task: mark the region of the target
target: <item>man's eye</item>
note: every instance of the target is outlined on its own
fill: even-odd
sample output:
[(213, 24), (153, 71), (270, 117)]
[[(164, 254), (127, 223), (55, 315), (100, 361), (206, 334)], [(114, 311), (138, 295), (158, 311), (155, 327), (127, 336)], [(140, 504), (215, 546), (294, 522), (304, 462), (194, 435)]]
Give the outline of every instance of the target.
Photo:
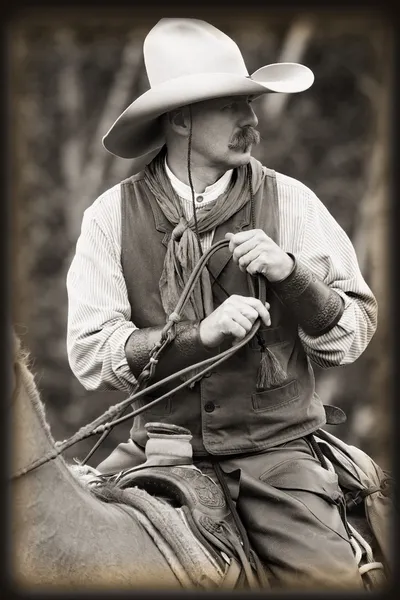
[(234, 107), (235, 103), (229, 103), (231, 104), (224, 105), (222, 109), (223, 110), (225, 110), (230, 109)]

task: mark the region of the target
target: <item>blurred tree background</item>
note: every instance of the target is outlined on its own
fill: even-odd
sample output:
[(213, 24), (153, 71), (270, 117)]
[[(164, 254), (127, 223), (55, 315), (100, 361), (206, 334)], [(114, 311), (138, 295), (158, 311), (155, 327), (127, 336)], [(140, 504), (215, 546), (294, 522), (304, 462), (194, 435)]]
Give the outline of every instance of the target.
[[(390, 126), (392, 79), (393, 75), (391, 28), (379, 14), (364, 12), (296, 12), (260, 9), (249, 12), (206, 8), (170, 14), (169, 10), (141, 10), (88, 13), (83, 10), (22, 14), (10, 26), (10, 117), (12, 173), (11, 188), (13, 208), (13, 316), (16, 330), (31, 353), (33, 368), (54, 437), (63, 440), (125, 396), (119, 392), (86, 392), (69, 369), (66, 351), (67, 299), (65, 279), (80, 230), (83, 212), (99, 194), (130, 174), (131, 162), (109, 155), (101, 145), (101, 137), (132, 100), (148, 88), (142, 53), (144, 36), (162, 16), (184, 16), (204, 18), (230, 35), (239, 45), (250, 73), (265, 64), (283, 61), (306, 63), (315, 73), (315, 82), (311, 89), (298, 95), (270, 94), (255, 102), (262, 142), (253, 153), (265, 165), (302, 181), (314, 191), (353, 240), (364, 276), (379, 301), (379, 328), (369, 347), (354, 365), (327, 370), (316, 369), (317, 390), (324, 402), (341, 406), (349, 416), (345, 425), (327, 428), (343, 439), (362, 448), (383, 466), (390, 468), (391, 438), (391, 343), (389, 321), (388, 255)], [(102, 460), (118, 442), (127, 440), (130, 422), (115, 428), (90, 462), (94, 465)], [(83, 458), (96, 440), (92, 438), (69, 450), (66, 456)]]

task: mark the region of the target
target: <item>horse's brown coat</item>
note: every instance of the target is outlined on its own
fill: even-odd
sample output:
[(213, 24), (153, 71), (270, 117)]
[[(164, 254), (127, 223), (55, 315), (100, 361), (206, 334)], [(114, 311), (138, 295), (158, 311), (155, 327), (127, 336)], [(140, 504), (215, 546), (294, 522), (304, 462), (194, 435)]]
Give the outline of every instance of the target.
[[(165, 558), (135, 516), (134, 511), (127, 506), (106, 504), (94, 497), (73, 476), (63, 458), (59, 457), (45, 465), (13, 481), (10, 492), (10, 515), (11, 519), (10, 538), (10, 575), (16, 586), (25, 589), (65, 588), (69, 590), (90, 589), (177, 589), (180, 585)], [(14, 357), (15, 381), (10, 428), (11, 434), (11, 475), (54, 448), (54, 444), (35, 382), (20, 351), (19, 339), (15, 338)]]

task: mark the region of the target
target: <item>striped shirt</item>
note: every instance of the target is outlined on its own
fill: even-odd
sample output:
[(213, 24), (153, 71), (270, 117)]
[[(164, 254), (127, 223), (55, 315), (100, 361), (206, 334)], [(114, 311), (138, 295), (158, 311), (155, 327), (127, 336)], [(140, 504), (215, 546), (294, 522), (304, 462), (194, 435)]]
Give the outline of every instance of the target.
[[(68, 311), (67, 352), (72, 371), (87, 390), (120, 390), (129, 394), (133, 392), (135, 379), (129, 368), (124, 351), (125, 343), (136, 327), (130, 320), (131, 312), (121, 264), (121, 198), (120, 183), (100, 195), (85, 212), (75, 254), (67, 274)], [(282, 249), (291, 253), (328, 285), (339, 293), (344, 301), (344, 311), (337, 325), (328, 332), (318, 337), (309, 336), (299, 326), (299, 335), (307, 355), (317, 364), (325, 368), (352, 363), (364, 351), (375, 331), (377, 323), (377, 303), (360, 271), (354, 249), (347, 235), (313, 192), (301, 182), (276, 172), (279, 214), (279, 244)], [(201, 206), (215, 199), (227, 188), (231, 175), (230, 171), (201, 194), (195, 194), (195, 206)], [(192, 196), (190, 188), (175, 177), (167, 167), (171, 183), (181, 200), (186, 219), (192, 216)], [(201, 242), (205, 251), (211, 246), (214, 231), (203, 234)]]

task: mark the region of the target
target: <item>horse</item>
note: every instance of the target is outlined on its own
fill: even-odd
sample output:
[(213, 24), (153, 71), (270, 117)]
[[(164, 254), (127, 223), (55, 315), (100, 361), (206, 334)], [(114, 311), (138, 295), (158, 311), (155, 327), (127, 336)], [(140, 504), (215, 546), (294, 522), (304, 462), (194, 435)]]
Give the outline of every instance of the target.
[[(26, 471), (26, 467), (55, 449), (55, 443), (46, 419), (45, 409), (28, 362), (28, 355), (22, 350), (19, 338), (14, 333), (13, 380), (11, 430), (12, 448), (10, 497), (11, 541), (11, 580), (22, 590), (41, 589), (77, 590), (138, 589), (144, 590), (215, 589), (222, 581), (226, 572), (205, 549), (200, 556), (198, 540), (197, 547), (189, 529), (173, 519), (176, 539), (171, 544), (171, 531), (163, 538), (137, 509), (132, 506), (132, 494), (139, 494), (142, 501), (152, 502), (152, 508), (161, 518), (166, 510), (164, 524), (176, 509), (138, 489), (120, 490), (113, 502), (97, 496), (79, 473), (59, 455), (36, 469), (28, 470), (22, 477), (12, 477), (15, 473)], [(178, 543), (192, 562), (190, 567), (183, 565), (174, 551)]]
[[(175, 321), (179, 318), (197, 280), (211, 255), (227, 244), (227, 239), (213, 245), (193, 269), (174, 311), (168, 317), (159, 342), (150, 354), (148, 363), (138, 378), (138, 389), (133, 396), (114, 406), (63, 443), (56, 443), (52, 436), (35, 381), (19, 339), (13, 331), (12, 408), (11, 431), (12, 447), (10, 499), (11, 519), (11, 578), (21, 588), (84, 590), (126, 589), (157, 590), (263, 589), (269, 587), (264, 567), (250, 547), (244, 552), (242, 546), (249, 546), (242, 524), (229, 498), (210, 478), (194, 467), (165, 470), (152, 470), (144, 487), (136, 484), (146, 479), (146, 473), (122, 473), (119, 486), (115, 481), (106, 483), (93, 472), (68, 465), (61, 455), (66, 448), (90, 435), (102, 432), (101, 442), (110, 427), (145, 410), (144, 406), (125, 416), (121, 415), (134, 399), (170, 380), (194, 371), (190, 377), (168, 394), (176, 392), (227, 359), (255, 335), (260, 325), (259, 319), (247, 335), (235, 346), (149, 386), (160, 353), (170, 341)], [(354, 502), (361, 511), (353, 511), (347, 520), (350, 536), (360, 569), (366, 575), (366, 587), (381, 587), (384, 565), (379, 561), (383, 543), (378, 544), (371, 531), (362, 500), (375, 495), (386, 505), (385, 495), (382, 491), (383, 474), (368, 456), (321, 430), (315, 448), (326, 468), (334, 469), (348, 490), (350, 506)], [(196, 496), (196, 480), (200, 502), (191, 513), (184, 510), (188, 506), (175, 500), (187, 499), (190, 506)], [(265, 301), (265, 280), (258, 276), (258, 297)], [(372, 502), (370, 511), (377, 531), (382, 523), (380, 519), (376, 522), (376, 502)], [(249, 276), (249, 288), (256, 294), (255, 284)], [(224, 535), (215, 531), (223, 524)], [(168, 489), (169, 497), (165, 498), (162, 492)], [(207, 513), (207, 501), (213, 518)], [(121, 486), (121, 481), (127, 481), (127, 487)], [(374, 475), (371, 488), (371, 467)], [(147, 405), (160, 401), (165, 395)]]
[[(10, 498), (11, 524), (11, 580), (21, 589), (96, 590), (119, 589), (162, 590), (269, 589), (267, 578), (258, 565), (258, 584), (248, 569), (242, 578), (242, 567), (231, 557), (225, 562), (214, 548), (194, 535), (187, 522), (177, 515), (180, 508), (171, 504), (139, 487), (126, 489), (108, 484), (96, 476), (94, 468), (69, 465), (61, 456), (46, 420), (45, 409), (28, 362), (28, 355), (21, 347), (20, 339), (14, 333), (14, 348), (12, 376), (13, 386), (11, 413), (12, 450)], [(364, 514), (358, 510), (349, 515), (348, 521), (353, 533), (353, 541), (358, 538), (367, 549), (366, 556), (361, 560), (362, 543), (358, 548), (361, 569), (368, 575), (366, 588), (384, 587), (383, 566), (375, 560), (376, 543)], [(130, 477), (123, 471), (122, 480)], [(167, 482), (171, 488), (171, 476)], [(164, 472), (160, 477), (166, 481)], [(145, 512), (137, 509), (147, 507)]]
[[(182, 508), (157, 498), (136, 486), (127, 490), (102, 484), (89, 487), (90, 476), (81, 477), (60, 455), (65, 444), (57, 449), (46, 420), (44, 407), (18, 337), (14, 334), (12, 436), (14, 447), (12, 453), (11, 520), (12, 546), (12, 578), (23, 587), (31, 586), (86, 589), (211, 589), (220, 588), (227, 589), (268, 587), (261, 563), (253, 553), (252, 557), (257, 579), (251, 571), (248, 556), (243, 554), (239, 531), (228, 527), (229, 545), (206, 529), (199, 534), (191, 514), (174, 514)], [(150, 377), (158, 356), (169, 342), (174, 319), (184, 307), (202, 270), (213, 253), (226, 244), (226, 239), (213, 246), (195, 267), (183, 291), (175, 311), (167, 320), (162, 337), (162, 341), (138, 380), (141, 385)], [(226, 359), (253, 336), (259, 327), (258, 322), (239, 345), (220, 354), (214, 366)], [(105, 428), (103, 417), (120, 415), (121, 406), (114, 406), (98, 419)], [(211, 496), (220, 494), (217, 504), (226, 507), (225, 498), (221, 490), (212, 489)], [(91, 424), (82, 430), (90, 429), (90, 435), (98, 431)], [(233, 555), (226, 555), (227, 548), (239, 557), (239, 564)], [(157, 529), (146, 513), (159, 521)], [(197, 365), (204, 367), (210, 363), (208, 359)], [(82, 438), (77, 431), (74, 443)], [(211, 521), (211, 529), (220, 522)], [(178, 494), (183, 491), (178, 481)], [(129, 398), (122, 403), (128, 407)], [(184, 385), (191, 383), (190, 377)]]

